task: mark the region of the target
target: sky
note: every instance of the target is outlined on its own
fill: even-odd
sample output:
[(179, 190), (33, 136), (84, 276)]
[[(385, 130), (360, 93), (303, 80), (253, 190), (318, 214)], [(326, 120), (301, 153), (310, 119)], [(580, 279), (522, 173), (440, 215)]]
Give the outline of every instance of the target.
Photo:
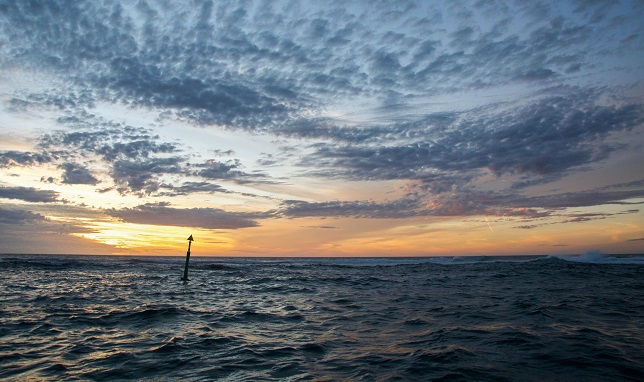
[(644, 253), (644, 2), (582, 0), (570, 1), (208, 1), (134, 0), (112, 1), (0, 0), (0, 253), (184, 255), (189, 234), (194, 236), (193, 256), (432, 256), (605, 253)]

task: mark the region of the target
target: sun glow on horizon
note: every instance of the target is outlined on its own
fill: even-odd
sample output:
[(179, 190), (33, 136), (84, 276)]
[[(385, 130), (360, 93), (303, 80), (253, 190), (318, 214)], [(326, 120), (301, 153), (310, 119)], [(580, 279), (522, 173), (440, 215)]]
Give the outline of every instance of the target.
[(146, 253), (152, 255), (179, 255), (186, 250), (186, 238), (192, 234), (196, 243), (195, 248), (199, 247), (199, 252), (213, 255), (223, 252), (228, 252), (235, 247), (234, 239), (222, 232), (217, 232), (189, 227), (168, 226), (117, 222), (94, 222), (89, 224), (93, 232), (87, 233), (73, 233), (74, 236), (81, 237), (112, 246), (120, 253), (134, 252), (139, 254)]

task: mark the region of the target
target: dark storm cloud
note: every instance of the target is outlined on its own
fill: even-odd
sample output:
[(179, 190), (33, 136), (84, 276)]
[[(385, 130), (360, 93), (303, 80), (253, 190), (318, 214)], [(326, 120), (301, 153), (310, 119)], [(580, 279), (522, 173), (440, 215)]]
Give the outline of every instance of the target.
[(58, 193), (50, 190), (41, 190), (31, 187), (0, 187), (0, 198), (20, 200), (28, 202), (43, 203), (50, 203), (58, 201)]
[(146, 224), (172, 226), (197, 227), (209, 229), (238, 229), (242, 228), (255, 227), (260, 224), (255, 219), (267, 217), (262, 214), (227, 212), (223, 210), (214, 208), (201, 208), (179, 209), (170, 207), (166, 204), (162, 203), (160, 204), (144, 204), (133, 208), (115, 209), (106, 210), (106, 213), (129, 223)]
[(46, 220), (45, 217), (39, 214), (24, 210), (8, 209), (0, 207), (0, 224), (16, 225), (20, 225), (28, 223), (32, 223)]

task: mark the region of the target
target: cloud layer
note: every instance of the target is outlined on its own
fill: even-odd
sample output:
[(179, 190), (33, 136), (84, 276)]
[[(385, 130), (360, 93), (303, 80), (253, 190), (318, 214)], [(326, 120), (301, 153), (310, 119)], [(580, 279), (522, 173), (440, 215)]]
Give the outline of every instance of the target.
[[(643, 144), (642, 66), (641, 2), (631, 1), (432, 2), (419, 1), (322, 3), (275, 1), (226, 2), (105, 1), (74, 2), (50, 0), (0, 3), (0, 64), (7, 74), (1, 76), (3, 113), (21, 118), (45, 118), (49, 128), (32, 129), (32, 148), (2, 146), (0, 168), (6, 173), (42, 169), (41, 189), (3, 182), (0, 186), (0, 198), (29, 203), (62, 203), (59, 188), (94, 187), (96, 192), (141, 197), (138, 207), (106, 207), (106, 213), (123, 221), (143, 224), (190, 225), (210, 229), (237, 229), (259, 226), (262, 219), (315, 217), (390, 218), (490, 215), (537, 220), (554, 216), (578, 222), (609, 216), (604, 214), (568, 215), (558, 209), (627, 204), (644, 197), (643, 172), (629, 174), (630, 183), (599, 179), (591, 186), (567, 190), (534, 191), (535, 187), (600, 167), (621, 152), (637, 152)], [(335, 182), (395, 182), (402, 191), (396, 200), (373, 202), (366, 198), (314, 200), (282, 193), (268, 197), (275, 205), (252, 212), (228, 212), (214, 205), (185, 209), (171, 207), (165, 199), (210, 194), (233, 195), (250, 199), (267, 195), (263, 190), (312, 180)], [(193, 150), (205, 143), (169, 138), (160, 133), (160, 126), (177, 130), (188, 126), (272, 142), (260, 152), (248, 154), (250, 143), (234, 141), (240, 147), (227, 147), (213, 141), (208, 150)], [(104, 112), (112, 107), (143, 115), (139, 123)], [(23, 222), (34, 216), (26, 214), (15, 218)], [(15, 81), (31, 74), (35, 81)]]
[(168, 205), (163, 203), (157, 204), (148, 204), (142, 205), (132, 208), (127, 208), (118, 210), (112, 209), (105, 211), (110, 215), (118, 218), (126, 222), (131, 223), (171, 226), (196, 227), (211, 229), (234, 229), (254, 227), (259, 225), (254, 219), (267, 217), (266, 215), (250, 213), (233, 213), (214, 208), (199, 208), (179, 209), (173, 208)]
[(58, 200), (58, 193), (54, 191), (37, 189), (32, 187), (0, 187), (0, 198), (19, 200), (37, 203), (50, 203)]

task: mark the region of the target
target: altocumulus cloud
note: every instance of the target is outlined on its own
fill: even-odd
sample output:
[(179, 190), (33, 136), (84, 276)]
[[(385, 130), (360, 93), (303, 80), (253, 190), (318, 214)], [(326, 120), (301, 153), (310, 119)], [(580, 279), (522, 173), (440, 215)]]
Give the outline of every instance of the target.
[[(80, 111), (58, 118), (57, 122), (68, 129), (58, 130), (42, 135), (37, 146), (42, 150), (38, 157), (32, 153), (6, 153), (6, 167), (31, 164), (37, 159), (44, 158), (54, 163), (54, 158), (76, 161), (91, 159), (99, 161), (114, 183), (117, 190), (122, 194), (133, 193), (141, 196), (155, 193), (161, 189), (175, 189), (174, 194), (187, 194), (193, 189), (189, 186), (199, 183), (189, 180), (182, 186), (174, 186), (163, 179), (169, 175), (194, 176), (210, 180), (224, 180), (242, 184), (271, 182), (268, 175), (261, 172), (248, 173), (241, 170), (243, 166), (239, 159), (220, 160), (216, 159), (209, 159), (202, 163), (188, 163), (187, 154), (182, 146), (177, 143), (164, 142), (160, 136), (147, 129), (111, 121), (86, 112)], [(72, 162), (66, 162), (59, 165), (62, 170), (63, 184), (96, 184), (100, 181), (85, 167)], [(203, 185), (193, 192), (208, 190), (226, 191), (221, 186), (213, 184)], [(232, 155), (233, 151), (227, 151), (226, 155)], [(166, 195), (174, 193), (170, 190)]]
[[(593, 65), (590, 59), (593, 55), (609, 55), (611, 20), (589, 17), (599, 8), (607, 12), (620, 9), (619, 5), (601, 7), (595, 3), (572, 9), (564, 5), (521, 6), (516, 9), (503, 3), (496, 5), (478, 3), (461, 7), (450, 4), (443, 6), (420, 2), (407, 2), (402, 10), (395, 4), (371, 8), (369, 13), (353, 12), (361, 3), (344, 6), (292, 6), (287, 2), (263, 2), (243, 4), (205, 1), (196, 7), (143, 1), (136, 4), (44, 1), (40, 2), (11, 2), (4, 5), (2, 30), (7, 39), (5, 63), (50, 71), (68, 79), (65, 87), (28, 95), (21, 103), (47, 104), (57, 107), (92, 106), (98, 101), (121, 102), (128, 105), (171, 110), (175, 115), (201, 123), (256, 130), (309, 131), (291, 128), (334, 97), (381, 94), (382, 105), (400, 107), (410, 95), (420, 97), (524, 81), (547, 83), (567, 72), (583, 70)], [(513, 17), (520, 13), (524, 33), (516, 33)], [(477, 25), (477, 28), (443, 25), (441, 20), (448, 17), (458, 22), (454, 25)], [(636, 42), (623, 41), (620, 47), (610, 46), (612, 50), (633, 48)], [(494, 22), (482, 22), (486, 15), (495, 14)], [(410, 106), (402, 109), (402, 113), (417, 112)], [(564, 12), (576, 16), (565, 19), (559, 15)], [(634, 28), (632, 23), (623, 23), (622, 28)]]
[[(631, 184), (628, 190), (591, 190), (527, 197), (522, 193), (528, 186), (555, 181), (581, 168), (599, 164), (631, 142), (608, 139), (642, 127), (643, 108), (638, 98), (622, 95), (641, 88), (641, 4), (637, 2), (444, 2), (384, 2), (375, 7), (362, 2), (322, 3), (201, 1), (188, 4), (151, 1), (71, 2), (50, 0), (2, 2), (0, 16), (0, 64), (27, 72), (46, 73), (50, 82), (5, 94), (9, 112), (52, 111), (59, 129), (41, 135), (34, 151), (0, 151), (0, 168), (53, 164), (59, 168), (64, 185), (98, 185), (100, 176), (83, 163), (96, 160), (119, 193), (146, 196), (172, 196), (203, 192), (229, 192), (215, 181), (249, 185), (272, 182), (271, 172), (247, 171), (239, 159), (201, 158), (190, 164), (187, 147), (155, 134), (155, 130), (107, 120), (91, 112), (101, 105), (117, 105), (158, 114), (160, 120), (187, 122), (204, 128), (256, 133), (304, 142), (255, 162), (274, 169), (284, 157), (310, 177), (359, 181), (398, 180), (412, 189), (401, 200), (379, 203), (361, 201), (283, 202), (278, 213), (287, 216), (390, 217), (466, 215), (488, 213), (541, 217), (550, 213), (539, 209), (599, 205), (642, 196), (641, 184)], [(215, 208), (181, 210), (158, 204), (144, 204), (133, 209), (109, 210), (112, 215), (131, 222), (161, 222), (161, 215), (174, 216), (177, 223), (222, 228), (226, 216), (231, 228), (251, 227), (266, 214), (230, 214)], [(56, 194), (25, 188), (20, 192), (5, 188), (0, 197), (31, 201), (54, 201)], [(495, 194), (477, 188), (477, 181), (486, 176), (515, 178)], [(605, 80), (605, 73), (618, 73)]]
[[(313, 145), (314, 153), (302, 159), (301, 165), (309, 167), (320, 167), (323, 175), (361, 180), (394, 179), (413, 179), (423, 181), (436, 190), (443, 190), (442, 184), (447, 181), (461, 186), (472, 179), (472, 173), (484, 174), (483, 170), (489, 170), (497, 175), (510, 174), (527, 174), (551, 181), (554, 176), (560, 176), (573, 167), (605, 159), (609, 153), (617, 148), (601, 141), (609, 133), (632, 129), (642, 123), (642, 107), (638, 105), (628, 105), (620, 107), (596, 105), (594, 98), (577, 89), (570, 89), (565, 95), (541, 99), (522, 108), (506, 110), (484, 114), (473, 112), (436, 125), (431, 122), (436, 118), (426, 117), (424, 126), (414, 126), (414, 132), (425, 131), (425, 135), (397, 145), (350, 144), (340, 145), (333, 143)], [(400, 140), (409, 133), (403, 124), (399, 129), (392, 129), (389, 135)]]

